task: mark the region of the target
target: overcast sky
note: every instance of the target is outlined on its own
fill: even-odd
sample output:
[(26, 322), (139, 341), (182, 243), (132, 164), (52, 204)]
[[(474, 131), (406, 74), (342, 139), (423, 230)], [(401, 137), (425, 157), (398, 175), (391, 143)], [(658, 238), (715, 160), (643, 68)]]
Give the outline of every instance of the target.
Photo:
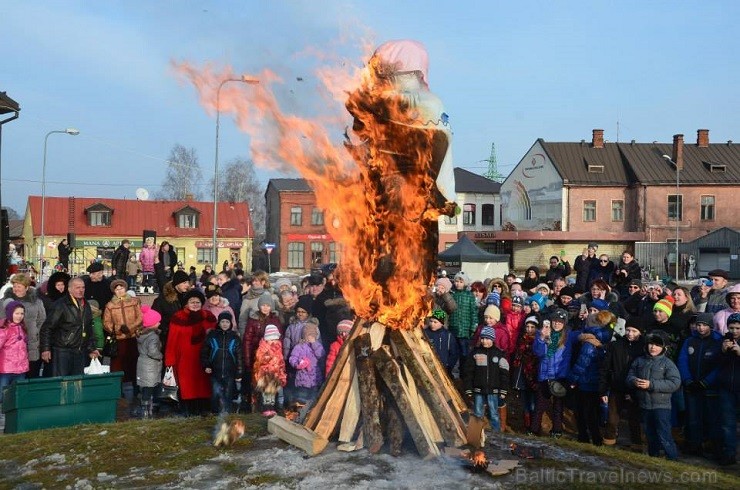
[[(76, 1), (2, 0), (0, 89), (22, 105), (21, 118), (2, 127), (2, 204), (24, 213), (28, 194), (40, 195), (44, 140), (47, 132), (72, 127), (81, 130), (79, 137), (53, 133), (48, 139), (47, 196), (105, 196), (133, 198), (139, 186), (155, 193), (161, 184), (170, 150), (176, 144), (195, 148), (205, 177), (214, 173), (215, 117), (201, 106), (195, 89), (172, 73), (172, 61), (255, 74), (267, 67), (286, 76), (282, 89), (288, 108), (309, 106), (321, 99), (312, 92), (314, 71), (323, 62), (300, 55), (310, 49), (352, 58), (359, 65), (364, 61), (356, 39), (370, 39), (375, 45), (390, 39), (410, 38), (424, 42), (430, 54), (430, 88), (443, 99), (455, 133), (453, 145), (455, 165), (483, 174), (494, 141), (501, 173), (507, 174), (538, 137), (550, 141), (589, 141), (592, 128), (603, 128), (608, 141), (670, 142), (674, 133), (683, 133), (691, 143), (698, 128), (709, 128), (711, 141), (739, 140), (738, 53), (740, 38), (736, 33), (740, 2), (608, 1), (520, 1), (440, 2), (395, 0), (345, 1)], [(249, 138), (238, 130), (230, 117), (221, 117), (220, 164), (239, 156), (249, 158)], [(262, 181), (279, 175), (273, 172), (259, 171)]]

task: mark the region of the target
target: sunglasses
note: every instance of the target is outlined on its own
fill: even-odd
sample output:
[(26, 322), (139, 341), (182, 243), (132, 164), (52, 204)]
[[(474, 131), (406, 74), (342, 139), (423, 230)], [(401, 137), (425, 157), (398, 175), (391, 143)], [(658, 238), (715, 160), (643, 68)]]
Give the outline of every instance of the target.
[(608, 260), (599, 260), (600, 263), (608, 263)]

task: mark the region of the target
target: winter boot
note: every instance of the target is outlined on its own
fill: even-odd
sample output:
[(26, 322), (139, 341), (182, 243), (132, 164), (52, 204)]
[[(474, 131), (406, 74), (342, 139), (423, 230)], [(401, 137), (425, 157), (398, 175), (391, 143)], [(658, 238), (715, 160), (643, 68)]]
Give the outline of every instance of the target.
[(140, 403), (141, 417), (143, 419), (147, 419), (151, 418), (151, 410), (150, 403), (152, 402), (143, 401), (143, 399)]

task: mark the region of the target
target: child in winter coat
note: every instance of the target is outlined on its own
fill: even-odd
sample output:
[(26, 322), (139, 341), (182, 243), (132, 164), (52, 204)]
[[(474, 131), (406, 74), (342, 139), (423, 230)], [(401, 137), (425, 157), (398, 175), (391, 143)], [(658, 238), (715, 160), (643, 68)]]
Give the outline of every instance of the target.
[(256, 395), (261, 396), (262, 414), (267, 417), (273, 416), (278, 412), (282, 412), (284, 400), (283, 388), (286, 384), (287, 378), (280, 337), (280, 331), (276, 325), (268, 325), (265, 329), (265, 333), (258, 347), (254, 364), (254, 378)]
[(448, 324), (450, 332), (453, 333), (458, 340), (458, 344), (461, 357), (466, 357), (470, 350), (470, 340), (475, 331), (478, 324), (478, 309), (476, 305), (476, 300), (472, 292), (468, 288), (471, 282), (468, 275), (461, 271), (455, 275), (453, 283), (452, 296), (457, 306), (455, 310), (450, 314)]
[(634, 387), (643, 415), (649, 455), (657, 457), (662, 446), (668, 459), (674, 460), (678, 459), (678, 451), (671, 432), (671, 394), (680, 388), (681, 378), (678, 368), (666, 355), (665, 341), (659, 334), (649, 334), (647, 338), (647, 354), (636, 359), (631, 365), (626, 380), (627, 386)]
[(444, 323), (447, 316), (443, 310), (439, 309), (435, 309), (427, 320), (427, 325), (424, 330), (427, 337), (434, 348), (441, 362), (446, 368), (449, 375), (452, 376), (452, 370), (459, 360), (459, 354), (457, 340), (449, 331), (444, 328)]
[(4, 388), (17, 380), (25, 379), (29, 369), (29, 362), (27, 344), (27, 333), (24, 321), (25, 307), (20, 301), (12, 300), (5, 306), (5, 318), (0, 326), (0, 405), (2, 404)]
[(513, 296), (512, 299), (511, 311), (507, 313), (505, 319), (504, 318), (506, 328), (508, 332), (509, 339), (518, 339), (520, 331), (524, 321), (525, 317), (530, 316), (525, 314), (524, 309), (525, 299), (521, 296)]
[(502, 431), (498, 408), (499, 398), (505, 400), (509, 384), (509, 365), (503, 352), (494, 345), (494, 331), (492, 327), (486, 326), (481, 330), (480, 341), (481, 345), (472, 350), (465, 362), (462, 376), (466, 395), (473, 397), (473, 415), (480, 418), (485, 417), (484, 404), (488, 405), (490, 421), (493, 431)]
[(539, 321), (537, 317), (533, 315), (526, 318), (523, 331), (517, 342), (516, 348), (512, 358), (512, 388), (518, 390), (522, 401), (523, 409), (524, 427), (528, 430), (531, 425), (531, 420), (535, 410), (536, 393), (538, 384), (537, 379), (539, 361), (533, 350), (533, 345)]
[(328, 376), (331, 369), (335, 362), (341, 348), (348, 336), (353, 326), (353, 321), (348, 319), (340, 321), (337, 325), (337, 338), (330, 346), (326, 361), (326, 375)]
[(141, 392), (141, 413), (143, 418), (151, 418), (153, 414), (153, 397), (156, 386), (161, 382), (162, 364), (163, 357), (159, 326), (161, 321), (161, 314), (147, 305), (141, 306), (143, 328), (138, 333), (137, 341), (138, 353), (136, 376), (136, 380)]
[[(303, 296), (299, 299), (295, 308), (295, 314), (285, 331), (283, 342), (283, 358), (288, 361), (293, 348), (301, 342), (303, 335), (303, 330), (310, 317), (310, 312), (313, 300), (310, 296)], [(287, 376), (287, 383), (285, 389), (285, 396), (287, 404), (291, 404), (294, 400), (296, 370), (288, 362), (286, 366)], [(316, 318), (311, 318), (312, 322)]]
[(95, 338), (95, 344), (97, 349), (101, 352), (103, 351), (105, 335), (102, 318), (102, 311), (100, 308), (97, 300), (92, 299), (88, 301), (90, 306), (93, 318), (93, 331)]
[(217, 318), (217, 327), (209, 331), (201, 348), (200, 361), (206, 373), (211, 375), (211, 403), (213, 411), (222, 414), (232, 412), (231, 407), (235, 382), (241, 382), (243, 371), (243, 358), (240, 339), (235, 327), (232, 311), (222, 311)]
[(325, 353), (322, 342), (319, 340), (318, 321), (307, 322), (304, 328), (302, 341), (294, 347), (290, 355), (289, 362), (296, 370), (296, 401), (299, 403), (307, 403), (313, 400), (316, 396), (323, 379), (322, 373), (319, 366), (320, 360), (324, 357)]
[[(253, 369), (254, 357), (260, 341), (263, 339), (266, 326), (270, 324), (277, 326), (281, 333), (283, 332), (283, 326), (276, 312), (272, 293), (265, 292), (256, 299), (257, 309), (249, 313), (243, 338), (244, 366), (245, 376), (249, 381), (253, 376)], [(248, 405), (252, 402), (252, 382), (244, 382), (241, 386), (243, 400), (246, 400)], [(242, 321), (241, 315), (238, 323)], [(244, 307), (241, 312), (244, 313)]]

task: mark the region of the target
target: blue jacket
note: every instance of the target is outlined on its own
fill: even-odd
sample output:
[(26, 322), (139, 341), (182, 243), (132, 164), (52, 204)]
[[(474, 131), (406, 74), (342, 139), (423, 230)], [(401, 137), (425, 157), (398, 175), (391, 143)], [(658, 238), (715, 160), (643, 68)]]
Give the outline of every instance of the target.
[(458, 343), (454, 335), (444, 328), (434, 331), (429, 328), (425, 328), (424, 331), (427, 337), (437, 353), (442, 363), (450, 372), (459, 359)]
[(691, 336), (684, 343), (680, 351), (678, 359), (678, 366), (683, 383), (687, 384), (693, 381), (704, 382), (708, 388), (717, 388), (718, 375), (720, 368), (720, 362), (722, 354), (721, 349), (722, 338), (720, 333), (713, 330), (708, 337), (701, 338), (697, 332), (693, 332)]
[(567, 336), (565, 341), (562, 346), (559, 346), (552, 357), (547, 357), (547, 348), (548, 346), (542, 338), (541, 331), (537, 332), (533, 345), (533, 350), (535, 354), (540, 359), (540, 363), (538, 375), (538, 381), (566, 379), (569, 373), (571, 355), (574, 342), (576, 342), (580, 332), (563, 330), (563, 334)]
[(602, 344), (601, 347), (596, 347), (592, 343), (585, 341), (580, 341), (580, 348), (575, 362), (571, 368), (568, 378), (569, 383), (577, 386), (579, 390), (587, 392), (594, 392), (598, 391), (600, 375), (600, 367), (605, 357), (606, 348), (612, 337), (612, 330), (608, 327), (586, 327), (581, 334), (591, 334)]

